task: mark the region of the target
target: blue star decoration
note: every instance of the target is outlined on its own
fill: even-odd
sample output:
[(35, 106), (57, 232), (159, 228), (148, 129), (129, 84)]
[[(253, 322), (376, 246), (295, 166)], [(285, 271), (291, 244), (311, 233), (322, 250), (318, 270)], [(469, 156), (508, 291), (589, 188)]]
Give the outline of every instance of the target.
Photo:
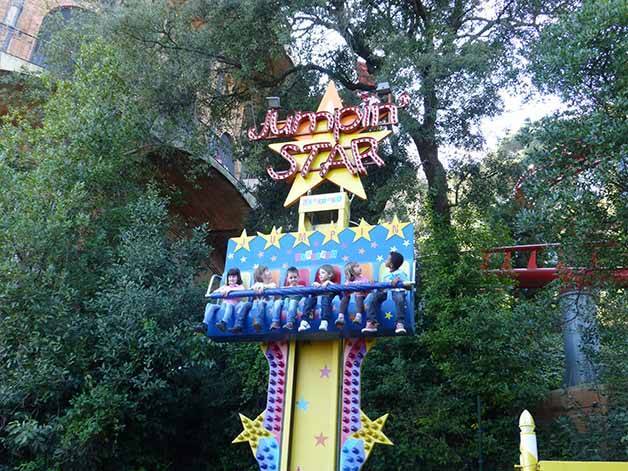
[(309, 401), (306, 401), (302, 395), (299, 400), (298, 400), (296, 404), (297, 408), (298, 408), (306, 412), (309, 406)]

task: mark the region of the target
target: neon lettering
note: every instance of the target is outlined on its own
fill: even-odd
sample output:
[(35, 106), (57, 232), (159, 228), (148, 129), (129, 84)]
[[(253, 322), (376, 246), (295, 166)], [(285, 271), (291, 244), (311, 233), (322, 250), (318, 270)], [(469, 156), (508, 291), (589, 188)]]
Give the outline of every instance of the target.
[(270, 177), (275, 180), (284, 180), (290, 178), (296, 174), (297, 170), (297, 165), (296, 161), (293, 156), (293, 154), (298, 154), (300, 150), (299, 146), (291, 144), (287, 144), (281, 147), (280, 155), (289, 163), (289, 167), (287, 170), (279, 171), (274, 170), (272, 167), (268, 167), (267, 171)]

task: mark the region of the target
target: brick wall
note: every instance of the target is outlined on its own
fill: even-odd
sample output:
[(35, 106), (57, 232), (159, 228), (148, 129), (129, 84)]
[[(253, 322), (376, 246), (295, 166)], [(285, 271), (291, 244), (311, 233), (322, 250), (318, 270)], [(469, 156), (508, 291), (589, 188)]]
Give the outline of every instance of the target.
[[(29, 61), (36, 44), (38, 34), (44, 18), (49, 13), (57, 8), (66, 7), (80, 7), (80, 3), (72, 0), (24, 0), (23, 8), (15, 26), (12, 30), (12, 38), (9, 46), (6, 52), (12, 55)], [(12, 5), (12, 0), (0, 0), (0, 21), (5, 22), (6, 15)], [(10, 28), (3, 24), (0, 39), (3, 43)]]

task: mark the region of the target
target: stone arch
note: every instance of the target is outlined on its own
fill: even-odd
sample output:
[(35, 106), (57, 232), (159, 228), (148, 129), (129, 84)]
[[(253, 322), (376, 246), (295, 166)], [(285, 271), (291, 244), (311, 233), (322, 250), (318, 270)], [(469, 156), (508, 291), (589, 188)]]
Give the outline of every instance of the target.
[(37, 40), (31, 52), (31, 56), (30, 61), (40, 66), (45, 66), (45, 44), (52, 39), (54, 32), (53, 27), (58, 25), (59, 22), (63, 24), (69, 23), (78, 12), (89, 11), (75, 2), (69, 1), (60, 1), (52, 8), (47, 11), (44, 15), (40, 17), (38, 24), (31, 26), (36, 26)]

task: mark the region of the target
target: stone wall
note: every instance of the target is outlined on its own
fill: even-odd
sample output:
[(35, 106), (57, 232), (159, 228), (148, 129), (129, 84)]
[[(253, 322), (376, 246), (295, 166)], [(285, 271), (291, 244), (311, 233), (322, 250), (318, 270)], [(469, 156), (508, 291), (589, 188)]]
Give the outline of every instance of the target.
[[(0, 46), (4, 52), (23, 60), (30, 61), (36, 45), (38, 34), (45, 16), (54, 10), (64, 7), (81, 7), (80, 2), (69, 0), (0, 0)], [(7, 36), (11, 37), (7, 42)]]

